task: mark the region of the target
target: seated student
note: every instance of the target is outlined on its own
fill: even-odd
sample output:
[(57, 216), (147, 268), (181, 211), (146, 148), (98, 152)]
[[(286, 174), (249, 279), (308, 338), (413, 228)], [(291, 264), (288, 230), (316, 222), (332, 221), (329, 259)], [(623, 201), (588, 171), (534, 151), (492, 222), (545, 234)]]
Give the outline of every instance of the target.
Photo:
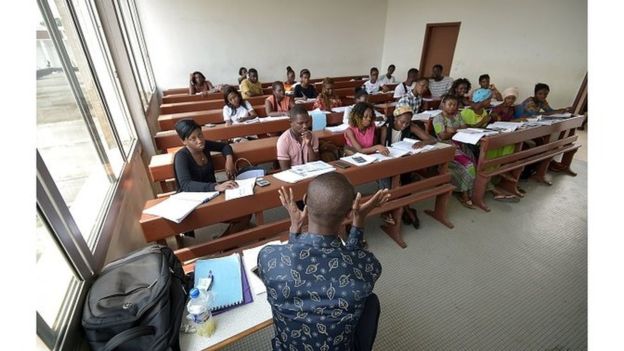
[(492, 121), (510, 121), (514, 119), (515, 109), (515, 102), (519, 95), (518, 87), (511, 87), (504, 90), (502, 94), (502, 103), (491, 110), (490, 115)]
[(393, 98), (398, 101), (401, 97), (414, 88), (415, 82), (418, 76), (418, 70), (415, 68), (410, 68), (407, 73), (407, 79), (403, 82), (397, 85), (394, 91)]
[(500, 101), (504, 100), (501, 94), (498, 90), (495, 85), (490, 83), (490, 76), (487, 74), (482, 74), (479, 78), (479, 84), (480, 88), (486, 89), (490, 89), (492, 92), (492, 96), (494, 100)]
[(487, 89), (479, 88), (472, 93), (472, 104), (466, 107), (461, 113), (462, 120), (468, 127), (485, 128), (491, 120), (487, 109), (490, 105), (492, 94), (491, 90)]
[(375, 144), (375, 130), (376, 132), (374, 107), (370, 104), (365, 102), (359, 102), (350, 110), (349, 127), (344, 133), (346, 143), (345, 150), (345, 155), (351, 155), (357, 152), (367, 154), (378, 152), (385, 156), (389, 154), (388, 148), (380, 144)]
[(317, 97), (317, 92), (313, 85), (309, 83), (310, 75), (310, 71), (307, 69), (302, 69), (300, 72), (300, 80), (301, 78), (300, 84), (296, 85), (294, 89), (294, 95), (296, 100), (301, 99), (313, 99)]
[(372, 94), (376, 93), (380, 91), (381, 84), (379, 80), (378, 79), (379, 72), (377, 68), (373, 66), (370, 70), (369, 79), (364, 83), (362, 87), (365, 88), (368, 94)]
[(296, 165), (301, 165), (313, 161), (319, 160), (319, 139), (311, 131), (312, 123), (312, 119), (305, 108), (301, 105), (295, 105), (289, 112), (291, 128), (283, 133), (282, 133), (277, 142), (277, 157), (281, 170), (286, 170)]
[(558, 113), (571, 112), (571, 107), (554, 110), (548, 103), (546, 99), (550, 91), (550, 89), (548, 85), (544, 83), (536, 83), (534, 90), (534, 96), (526, 98), (520, 105), (516, 106), (516, 118), (525, 117), (531, 117), (537, 115), (548, 115)]
[[(216, 191), (223, 192), (227, 189), (232, 189), (238, 186), (233, 180), (229, 180), (220, 184), (216, 182), (215, 173), (210, 151), (220, 152), (226, 157), (225, 170), (229, 179), (234, 179), (236, 172), (232, 149), (228, 144), (205, 140), (200, 126), (191, 119), (183, 119), (176, 123), (175, 128), (184, 145), (174, 156), (174, 172), (177, 189), (181, 192), (203, 192)], [(248, 228), (251, 215), (231, 220), (224, 234), (234, 233)]]
[(318, 95), (316, 100), (313, 106), (314, 109), (319, 108), (323, 111), (331, 111), (332, 108), (342, 106), (342, 102), (340, 98), (335, 93), (333, 87), (334, 81), (330, 78), (325, 78), (322, 83), (322, 92)]
[[(419, 139), (412, 147), (415, 149), (420, 148), (426, 145), (436, 144), (436, 140), (424, 130), (411, 121), (413, 113), (411, 106), (407, 105), (397, 105), (392, 116), (388, 117), (385, 123), (380, 129), (380, 143), (387, 147), (406, 138)], [(382, 188), (391, 188), (391, 178), (386, 178), (378, 181), (378, 186)], [(382, 214), (383, 220), (389, 224), (395, 224), (395, 220), (390, 212)], [(419, 221), (415, 210), (408, 207), (405, 209), (410, 211), (414, 219), (413, 226), (417, 229), (419, 226)], [(404, 184), (411, 182), (411, 174), (401, 175), (401, 183)], [(411, 224), (408, 220), (406, 224)]]
[(471, 84), (469, 80), (465, 78), (459, 78), (452, 83), (451, 87), (447, 93), (456, 97), (458, 102), (458, 108), (464, 108), (470, 105), (470, 100), (469, 96), (470, 96), (469, 92), (471, 88)]
[(368, 102), (368, 94), (365, 89), (361, 87), (357, 87), (356, 89), (355, 87), (355, 92), (354, 99), (355, 101), (353, 105), (346, 106), (343, 115), (343, 124), (349, 124), (350, 114), (350, 113), (352, 109), (355, 105), (356, 104), (360, 102)]
[(409, 105), (412, 109), (414, 114), (419, 112), (422, 104), (423, 95), (426, 91), (428, 86), (428, 80), (425, 78), (418, 78), (415, 83), (412, 90), (399, 99), (397, 105)]
[(242, 98), (241, 94), (235, 87), (229, 86), (224, 93), (224, 100), (225, 104), (223, 108), (223, 113), (224, 121), (229, 125), (236, 123), (240, 123), (257, 117), (257, 115), (250, 103)]
[[(292, 189), (280, 189), (280, 202), (288, 210), (291, 222), (288, 245), (269, 245), (261, 249), (258, 255), (258, 273), (267, 290), (266, 298), (271, 306), (275, 335), (271, 341), (273, 350), (330, 350), (335, 351), (372, 350), (377, 331), (380, 310), (379, 299), (373, 292), (374, 286), (381, 273), (381, 265), (375, 256), (365, 249), (363, 242), (365, 219), (371, 210), (386, 203), (390, 197), (387, 190), (379, 190), (367, 203), (362, 203), (361, 197), (343, 174), (332, 172), (317, 177), (309, 183), (307, 191), (305, 208), (301, 211), (294, 200)], [(338, 236), (345, 220), (353, 220), (347, 240), (344, 244)], [(307, 216), (308, 232), (302, 234), (302, 227)]]
[(395, 78), (392, 74), (393, 74), (395, 70), (395, 66), (396, 65), (392, 64), (388, 66), (387, 73), (382, 76), (379, 80), (383, 90), (385, 92), (389, 91), (389, 87), (385, 87), (390, 84), (394, 84), (396, 83), (396, 79)]
[(247, 76), (248, 72), (246, 68), (244, 67), (240, 67), (239, 70), (239, 75), (238, 80), (239, 86), (244, 79), (248, 78)]
[(443, 76), (443, 66), (439, 64), (435, 64), (432, 69), (432, 76), (429, 80), (429, 90), (431, 93), (432, 98), (439, 98), (443, 95), (447, 93), (451, 87), (453, 83), (453, 79), (447, 76)]
[(263, 95), (263, 92), (261, 84), (258, 80), (258, 71), (254, 68), (250, 68), (248, 74), (248, 78), (243, 80), (240, 84), (240, 91), (243, 98), (247, 99), (253, 96)]
[(452, 141), (452, 137), (458, 130), (467, 127), (462, 118), (458, 113), (458, 104), (457, 97), (449, 94), (442, 97), (440, 108), (442, 109), (442, 113), (434, 117), (433, 122), (434, 131), (438, 139), (442, 142), (454, 145), (456, 148), (453, 162), (449, 163), (449, 170), (451, 174), (451, 182), (455, 187), (455, 191), (460, 193), (459, 201), (464, 206), (471, 209), (475, 208), (471, 200), (471, 191), (473, 187), (476, 174), (474, 163), (475, 158), (470, 149), (465, 144)]
[(283, 83), (284, 87), (284, 91), (286, 95), (294, 95), (294, 87), (297, 82), (295, 80), (295, 73), (293, 69), (289, 66), (288, 65), (286, 69), (287, 73), (287, 80)]
[(216, 87), (208, 80), (206, 80), (205, 76), (201, 72), (197, 71), (190, 74), (189, 89), (189, 95), (202, 94), (200, 95), (205, 96), (210, 93), (219, 92), (221, 88), (220, 85)]
[(281, 116), (287, 114), (290, 109), (294, 106), (294, 102), (292, 98), (284, 94), (284, 87), (283, 82), (277, 81), (272, 84), (272, 95), (266, 98), (265, 103), (265, 109), (267, 116)]

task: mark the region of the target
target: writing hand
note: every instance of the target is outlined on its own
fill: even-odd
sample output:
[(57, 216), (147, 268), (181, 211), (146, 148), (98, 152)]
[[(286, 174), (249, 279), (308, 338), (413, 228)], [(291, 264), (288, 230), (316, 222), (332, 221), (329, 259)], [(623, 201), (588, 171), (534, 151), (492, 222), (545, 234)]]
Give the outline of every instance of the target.
[(215, 189), (216, 190), (220, 192), (222, 192), (228, 189), (233, 189), (238, 187), (238, 185), (235, 181), (231, 180), (229, 180), (216, 186)]

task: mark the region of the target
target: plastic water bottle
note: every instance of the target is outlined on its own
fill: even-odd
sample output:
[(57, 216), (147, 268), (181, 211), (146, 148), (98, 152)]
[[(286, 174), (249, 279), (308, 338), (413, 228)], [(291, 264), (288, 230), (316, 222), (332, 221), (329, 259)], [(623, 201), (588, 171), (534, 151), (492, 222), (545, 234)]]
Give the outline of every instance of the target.
[(191, 320), (195, 326), (196, 333), (201, 336), (210, 336), (214, 333), (216, 326), (209, 308), (210, 296), (206, 291), (194, 288), (190, 292), (190, 299), (187, 305), (187, 311), (189, 312), (187, 319)]

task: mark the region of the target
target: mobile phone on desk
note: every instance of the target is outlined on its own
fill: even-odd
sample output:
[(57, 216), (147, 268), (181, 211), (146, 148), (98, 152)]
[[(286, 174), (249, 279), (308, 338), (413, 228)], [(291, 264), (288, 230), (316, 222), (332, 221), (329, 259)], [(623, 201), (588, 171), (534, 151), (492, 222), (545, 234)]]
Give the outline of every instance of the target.
[(256, 179), (256, 184), (261, 187), (263, 187), (267, 186), (271, 184), (269, 181), (264, 178), (261, 177)]
[(340, 160), (338, 160), (333, 164), (340, 168), (345, 169), (351, 167), (351, 166), (352, 165), (347, 162)]

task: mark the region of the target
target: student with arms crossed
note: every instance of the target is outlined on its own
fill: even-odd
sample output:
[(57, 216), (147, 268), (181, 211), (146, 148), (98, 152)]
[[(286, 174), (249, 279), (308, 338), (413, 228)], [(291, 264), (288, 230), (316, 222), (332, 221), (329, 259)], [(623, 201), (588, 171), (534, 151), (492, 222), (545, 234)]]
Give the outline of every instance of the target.
[(380, 144), (375, 144), (375, 117), (374, 108), (371, 104), (364, 102), (358, 102), (350, 112), (349, 124), (349, 128), (345, 130), (344, 134), (346, 143), (345, 150), (345, 155), (351, 155), (357, 152), (367, 154), (378, 152), (387, 156), (389, 153), (388, 148)]
[(332, 108), (342, 106), (342, 102), (340, 98), (335, 93), (333, 87), (334, 81), (330, 78), (325, 78), (322, 83), (323, 88), (321, 94), (318, 95), (316, 100), (314, 103), (313, 108), (319, 108), (323, 111), (331, 111)]
[(247, 99), (253, 96), (263, 95), (263, 92), (261, 84), (258, 80), (258, 71), (254, 68), (250, 68), (248, 74), (248, 78), (244, 79), (240, 84), (240, 92), (243, 98)]
[(278, 139), (277, 144), (277, 157), (281, 170), (287, 170), (296, 165), (301, 165), (313, 161), (319, 160), (319, 142), (318, 137), (314, 136), (310, 129), (312, 126), (312, 118), (302, 105), (295, 105), (289, 112), (291, 128), (283, 133)]
[(294, 95), (296, 100), (302, 99), (304, 100), (317, 98), (317, 94), (316, 90), (313, 85), (309, 83), (310, 77), (310, 71), (307, 69), (302, 69), (300, 72), (300, 77), (301, 81), (300, 84), (296, 85), (294, 89)]
[(294, 106), (294, 100), (289, 96), (285, 95), (283, 82), (277, 81), (272, 84), (272, 95), (268, 97), (265, 101), (265, 109), (267, 116), (279, 116), (287, 114), (290, 109)]
[[(375, 339), (380, 311), (379, 299), (373, 292), (374, 286), (381, 273), (381, 265), (375, 256), (364, 248), (363, 242), (365, 219), (369, 212), (385, 203), (391, 198), (387, 190), (379, 190), (365, 204), (344, 175), (333, 172), (319, 176), (309, 183), (306, 198), (306, 205), (301, 212), (294, 199), (292, 189), (279, 189), (280, 201), (289, 213), (291, 224), (288, 245), (267, 245), (258, 254), (258, 273), (267, 290), (267, 298), (272, 310), (275, 335), (272, 341), (272, 350), (330, 350), (335, 351), (372, 350)], [(347, 241), (343, 243), (337, 234), (342, 229), (344, 220), (353, 220)], [(304, 234), (302, 228), (307, 217), (308, 231)]]
[(450, 88), (453, 83), (453, 79), (447, 76), (443, 76), (443, 66), (440, 64), (435, 64), (432, 69), (432, 76), (429, 80), (429, 89), (431, 93), (432, 98), (439, 98), (448, 92)]
[[(175, 128), (184, 145), (174, 156), (174, 171), (177, 190), (183, 192), (207, 192), (216, 191), (223, 192), (227, 189), (232, 189), (238, 186), (233, 180), (236, 174), (232, 148), (227, 144), (213, 141), (205, 140), (200, 126), (191, 119), (184, 119), (177, 122)], [(215, 177), (215, 171), (210, 153), (211, 151), (220, 152), (226, 157), (225, 170), (229, 180), (219, 184)], [(250, 215), (231, 220), (227, 229), (223, 234), (229, 234), (249, 228)]]
[(224, 100), (225, 104), (223, 108), (223, 113), (224, 121), (229, 125), (243, 122), (257, 117), (257, 115), (250, 103), (242, 99), (241, 93), (234, 87), (230, 86), (225, 89), (224, 96)]

